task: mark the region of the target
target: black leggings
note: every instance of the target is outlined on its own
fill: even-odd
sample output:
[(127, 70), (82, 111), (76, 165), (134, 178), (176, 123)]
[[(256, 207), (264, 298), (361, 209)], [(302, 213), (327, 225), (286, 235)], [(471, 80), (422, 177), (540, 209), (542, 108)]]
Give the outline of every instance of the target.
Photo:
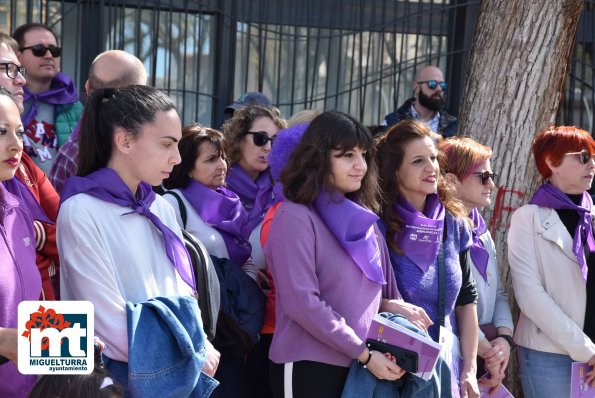
[(270, 380), (274, 398), (287, 398), (284, 393), (284, 380), (285, 368), (291, 369), (292, 364), (293, 368), (291, 374), (291, 386), (287, 386), (293, 391), (293, 398), (340, 398), (349, 372), (349, 368), (310, 361), (300, 361), (287, 364), (277, 364), (270, 361)]

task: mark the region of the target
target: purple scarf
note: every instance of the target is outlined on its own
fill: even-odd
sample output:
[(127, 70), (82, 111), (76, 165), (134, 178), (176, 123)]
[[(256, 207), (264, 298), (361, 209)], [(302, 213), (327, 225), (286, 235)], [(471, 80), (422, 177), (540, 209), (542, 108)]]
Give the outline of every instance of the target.
[(484, 219), (477, 210), (475, 207), (470, 214), (474, 226), (472, 230), (472, 245), (470, 248), (470, 255), (474, 265), (486, 282), (488, 282), (487, 275), (487, 265), (488, 267), (489, 254), (485, 248), (483, 243), (479, 237), (484, 234), (487, 230)]
[(380, 256), (380, 251), (373, 225), (377, 222), (378, 218), (375, 214), (341, 195), (323, 190), (314, 201), (314, 207), (326, 225), (337, 239), (343, 248), (369, 280), (382, 285), (386, 283), (383, 272)]
[(47, 223), (54, 224), (47, 216), (45, 212), (33, 194), (23, 182), (21, 182), (16, 176), (11, 179), (3, 181), (2, 182), (7, 191), (17, 197), (20, 203), (24, 204), (31, 214), (33, 219), (36, 220)]
[(31, 105), (27, 111), (22, 117), (23, 125), (27, 127), (37, 114), (38, 110), (37, 105), (38, 101), (54, 105), (61, 105), (74, 103), (79, 100), (79, 96), (73, 81), (66, 75), (60, 72), (59, 72), (52, 81), (50, 89), (41, 93), (31, 93), (26, 85), (24, 88), (24, 103), (32, 100)]
[(545, 183), (536, 191), (529, 203), (557, 210), (568, 209), (577, 211), (579, 215), (579, 220), (573, 238), (573, 252), (577, 258), (583, 279), (586, 282), (588, 270), (584, 254), (585, 244), (590, 253), (595, 251), (595, 242), (591, 220), (591, 211), (593, 203), (589, 193), (583, 192), (580, 205), (574, 204), (567, 195), (549, 183)]
[(102, 168), (84, 177), (73, 176), (67, 180), (61, 196), (61, 204), (74, 195), (84, 193), (104, 201), (132, 209), (132, 211), (123, 215), (137, 213), (149, 219), (158, 230), (162, 233), (167, 257), (171, 261), (183, 280), (196, 291), (196, 286), (191, 259), (182, 240), (170, 229), (162, 223), (158, 216), (150, 212), (150, 207), (155, 199), (156, 195), (148, 184), (141, 182), (137, 191), (137, 199), (114, 170), (107, 168)]
[(254, 182), (239, 165), (235, 164), (229, 170), (227, 178), (227, 187), (239, 197), (248, 215), (248, 220), (245, 226), (250, 233), (263, 219), (265, 214), (273, 201), (272, 192), (273, 186), (268, 169), (262, 172)]
[(248, 216), (239, 198), (231, 191), (223, 187), (213, 190), (194, 180), (190, 180), (190, 182), (186, 188), (180, 190), (205, 223), (214, 228), (220, 233), (225, 243), (230, 259), (235, 263), (240, 266), (244, 264), (251, 254), (251, 245), (248, 239), (250, 230), (246, 235), (242, 230), (247, 221)]
[(424, 212), (422, 214), (410, 204), (404, 197), (400, 196), (393, 206), (403, 221), (403, 227), (400, 233), (395, 234), (395, 239), (399, 248), (403, 250), (405, 256), (418, 266), (424, 273), (428, 271), (429, 266), (433, 264), (437, 257), (442, 242), (444, 223), (445, 210), (436, 193), (427, 196)]

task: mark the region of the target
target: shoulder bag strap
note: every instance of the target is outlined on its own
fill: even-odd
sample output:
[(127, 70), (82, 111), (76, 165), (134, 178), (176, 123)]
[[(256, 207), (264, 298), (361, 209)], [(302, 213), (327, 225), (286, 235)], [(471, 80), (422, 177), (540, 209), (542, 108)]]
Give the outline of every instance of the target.
[(444, 327), (445, 323), (445, 298), (446, 272), (444, 250), (444, 241), (440, 247), (438, 255), (438, 276), (439, 294), (438, 309), (439, 325)]
[(187, 217), (186, 208), (183, 201), (180, 196), (180, 195), (173, 191), (169, 190), (164, 193), (165, 196), (165, 194), (169, 194), (175, 197), (178, 203), (179, 208), (182, 221), (183, 225), (183, 229), (186, 229)]

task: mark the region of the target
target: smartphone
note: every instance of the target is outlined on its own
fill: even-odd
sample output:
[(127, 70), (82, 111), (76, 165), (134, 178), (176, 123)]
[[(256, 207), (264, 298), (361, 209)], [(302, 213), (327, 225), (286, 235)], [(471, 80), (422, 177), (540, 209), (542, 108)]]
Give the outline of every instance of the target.
[(411, 373), (418, 373), (418, 352), (413, 351), (396, 346), (371, 339), (367, 339), (366, 344), (369, 349), (384, 353), (388, 352), (396, 358), (397, 364), (403, 369)]

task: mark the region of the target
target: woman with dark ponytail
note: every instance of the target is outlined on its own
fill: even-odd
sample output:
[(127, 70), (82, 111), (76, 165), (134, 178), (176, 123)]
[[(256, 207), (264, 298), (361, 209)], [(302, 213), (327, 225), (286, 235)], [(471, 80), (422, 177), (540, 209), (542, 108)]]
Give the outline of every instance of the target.
[[(68, 180), (62, 193), (61, 206), (58, 218), (58, 243), (62, 267), (61, 280), (62, 298), (66, 300), (88, 300), (95, 305), (95, 334), (106, 343), (106, 365), (116, 380), (125, 387), (127, 374), (117, 374), (110, 365), (114, 361), (128, 365), (133, 356), (127, 312), (130, 307), (157, 297), (187, 297), (194, 294), (196, 287), (191, 262), (182, 240), (173, 208), (162, 198), (153, 193), (151, 186), (159, 185), (180, 161), (177, 143), (181, 137), (181, 123), (172, 101), (166, 94), (147, 86), (132, 86), (124, 88), (95, 90), (89, 99), (82, 117), (78, 176)], [(204, 337), (208, 355), (203, 370), (207, 375), (213, 375), (218, 361), (218, 354)], [(195, 312), (196, 322), (201, 322), (197, 305)], [(136, 328), (135, 334), (144, 332)]]

